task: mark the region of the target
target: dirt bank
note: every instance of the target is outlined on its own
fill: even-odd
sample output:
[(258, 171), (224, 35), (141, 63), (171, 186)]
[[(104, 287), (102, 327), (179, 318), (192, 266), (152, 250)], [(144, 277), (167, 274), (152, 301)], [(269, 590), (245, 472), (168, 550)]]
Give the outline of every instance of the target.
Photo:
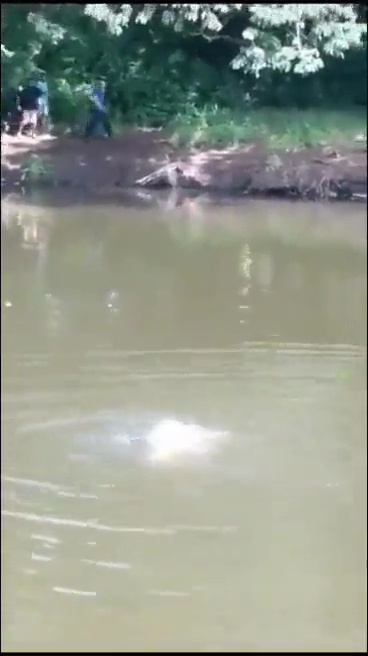
[(295, 151), (270, 151), (257, 144), (249, 144), (235, 149), (181, 150), (173, 147), (162, 131), (131, 130), (113, 139), (94, 139), (88, 142), (76, 137), (40, 138), (34, 141), (28, 137), (17, 138), (5, 135), (2, 139), (1, 173), (2, 177), (2, 194), (20, 187), (54, 186), (72, 188), (105, 195), (124, 188), (141, 187), (158, 188), (173, 187), (198, 193), (211, 191), (225, 194), (294, 197), (317, 199), (350, 199), (365, 200), (367, 191), (367, 157), (365, 144), (352, 144), (351, 148), (329, 145)]

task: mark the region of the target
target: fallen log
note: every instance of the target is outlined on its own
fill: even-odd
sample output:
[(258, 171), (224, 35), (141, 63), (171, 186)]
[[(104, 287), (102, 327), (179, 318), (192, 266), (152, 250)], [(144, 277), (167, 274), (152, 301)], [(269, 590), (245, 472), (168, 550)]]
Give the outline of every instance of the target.
[(169, 186), (174, 188), (179, 186), (178, 183), (178, 174), (181, 172), (177, 163), (171, 163), (173, 164), (168, 164), (145, 176), (135, 181), (134, 185), (142, 187), (153, 186)]

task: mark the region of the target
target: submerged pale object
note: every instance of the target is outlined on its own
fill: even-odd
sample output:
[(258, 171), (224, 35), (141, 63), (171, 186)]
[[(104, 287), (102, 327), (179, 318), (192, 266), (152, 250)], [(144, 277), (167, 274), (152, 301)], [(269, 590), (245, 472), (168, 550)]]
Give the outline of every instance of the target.
[(184, 423), (174, 419), (164, 419), (155, 424), (145, 437), (148, 449), (148, 457), (151, 462), (170, 462), (179, 457), (201, 456), (213, 451), (218, 446), (219, 442), (227, 437), (228, 433), (224, 431), (207, 429), (197, 424), (189, 423)]

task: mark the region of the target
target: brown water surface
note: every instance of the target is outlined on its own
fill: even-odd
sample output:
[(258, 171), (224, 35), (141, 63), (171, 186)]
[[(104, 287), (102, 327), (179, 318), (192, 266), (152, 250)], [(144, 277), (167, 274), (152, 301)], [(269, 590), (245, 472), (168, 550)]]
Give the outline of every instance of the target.
[(2, 350), (2, 646), (5, 651), (171, 650), (230, 651), (360, 651), (366, 647), (366, 302), (367, 298), (366, 207), (357, 206), (278, 203), (221, 204), (186, 202), (179, 208), (76, 205), (55, 207), (46, 198), (38, 203), (15, 199), (2, 204), (1, 251)]

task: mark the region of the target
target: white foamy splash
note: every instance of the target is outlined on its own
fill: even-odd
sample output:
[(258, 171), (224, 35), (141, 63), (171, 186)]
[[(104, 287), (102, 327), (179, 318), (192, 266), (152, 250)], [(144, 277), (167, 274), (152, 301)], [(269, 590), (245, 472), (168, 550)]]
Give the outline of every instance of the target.
[[(77, 446), (77, 451), (70, 453), (70, 459), (79, 460), (97, 457), (125, 457), (152, 464), (157, 463), (179, 463), (184, 460), (194, 462), (215, 452), (229, 436), (230, 432), (171, 417), (129, 417), (119, 414), (105, 412), (94, 415), (65, 417), (24, 425), (19, 431), (23, 433), (46, 431), (58, 436), (60, 429), (74, 433), (73, 438)], [(59, 496), (74, 496), (75, 492), (68, 490), (58, 490)], [(86, 429), (79, 433), (81, 425)]]
[(195, 458), (199, 456), (204, 456), (213, 452), (217, 449), (220, 443), (229, 436), (228, 432), (224, 431), (209, 429), (193, 423), (186, 423), (173, 419), (163, 419), (153, 426), (144, 439), (148, 447), (148, 460), (153, 463), (167, 463), (174, 462), (183, 458)]

